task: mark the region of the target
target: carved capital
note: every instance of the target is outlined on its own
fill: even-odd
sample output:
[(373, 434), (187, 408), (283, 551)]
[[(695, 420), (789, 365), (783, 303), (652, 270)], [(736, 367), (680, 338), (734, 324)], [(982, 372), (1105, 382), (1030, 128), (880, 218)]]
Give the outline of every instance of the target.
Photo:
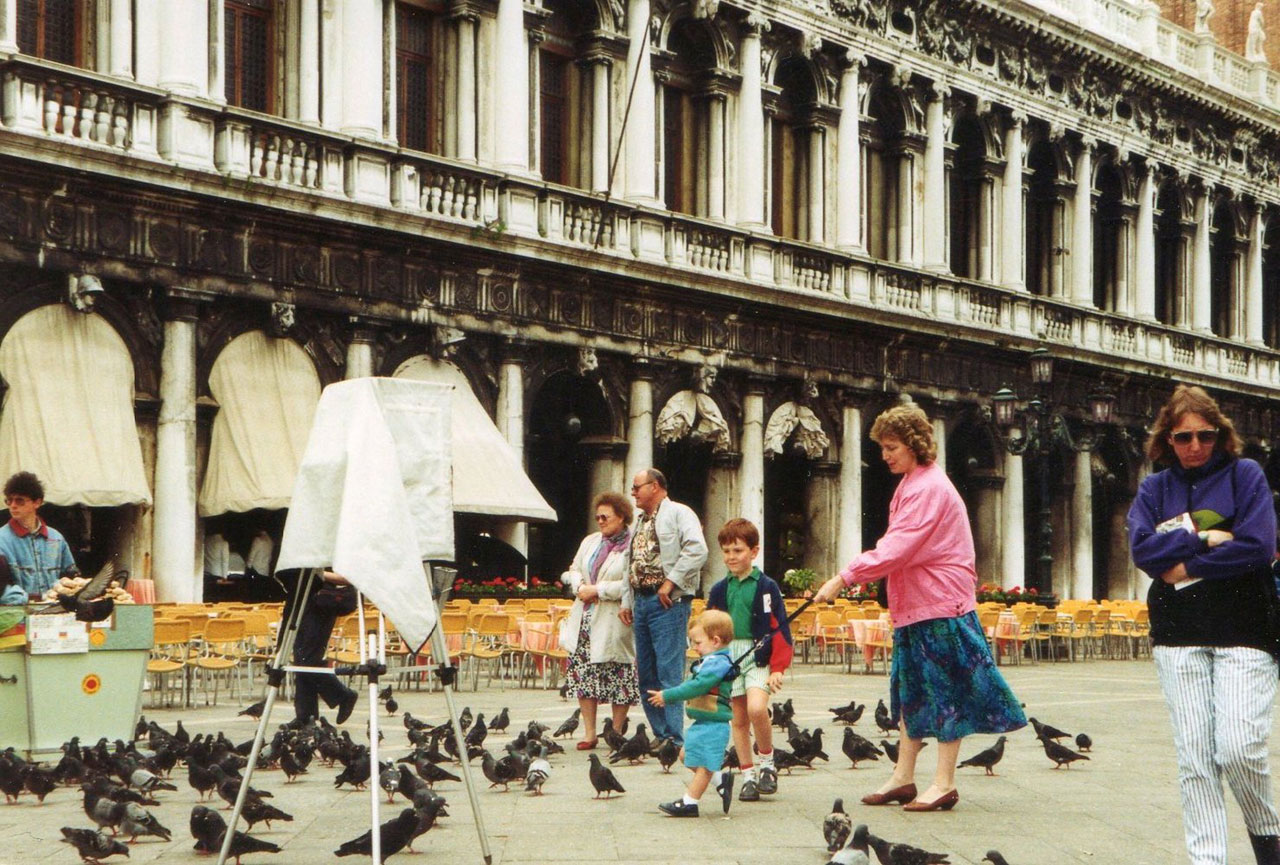
[(927, 97), (929, 102), (944, 100), (951, 95), (951, 89), (944, 81), (936, 80), (930, 83), (928, 88)]
[(753, 9), (747, 16), (745, 22), (746, 36), (758, 38), (763, 34), (771, 30), (771, 21), (761, 13)]

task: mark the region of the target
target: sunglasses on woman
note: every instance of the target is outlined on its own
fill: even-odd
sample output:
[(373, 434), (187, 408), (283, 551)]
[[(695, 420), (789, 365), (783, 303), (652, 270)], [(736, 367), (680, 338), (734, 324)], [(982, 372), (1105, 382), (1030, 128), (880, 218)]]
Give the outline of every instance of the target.
[(1187, 445), (1191, 443), (1194, 437), (1201, 444), (1211, 444), (1215, 443), (1219, 434), (1219, 429), (1203, 429), (1195, 431), (1182, 431), (1170, 434), (1170, 438), (1175, 444), (1182, 445)]

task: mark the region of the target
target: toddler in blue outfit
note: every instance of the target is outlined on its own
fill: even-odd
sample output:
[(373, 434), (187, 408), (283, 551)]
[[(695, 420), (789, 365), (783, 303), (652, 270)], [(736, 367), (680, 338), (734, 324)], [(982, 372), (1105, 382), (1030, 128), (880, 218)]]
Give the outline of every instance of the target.
[(694, 723), (686, 730), (683, 751), (684, 763), (694, 774), (682, 799), (658, 805), (661, 811), (673, 817), (699, 817), (698, 802), (716, 774), (722, 775), (715, 788), (721, 795), (726, 814), (732, 799), (733, 776), (731, 772), (720, 773), (730, 735), (729, 722), (733, 717), (730, 699), (733, 680), (733, 665), (728, 648), (734, 634), (733, 621), (727, 612), (708, 609), (689, 625), (690, 642), (701, 658), (691, 666), (691, 676), (680, 685), (666, 690), (649, 690), (648, 702), (661, 708), (668, 702), (686, 702), (686, 714)]

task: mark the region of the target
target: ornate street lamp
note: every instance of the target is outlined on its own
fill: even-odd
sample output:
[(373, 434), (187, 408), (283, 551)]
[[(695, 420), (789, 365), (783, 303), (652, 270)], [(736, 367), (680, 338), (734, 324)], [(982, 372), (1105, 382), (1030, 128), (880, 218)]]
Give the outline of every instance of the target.
[(1096, 444), (1101, 428), (1111, 424), (1116, 400), (1114, 395), (1101, 391), (1092, 392), (1088, 398), (1088, 414), (1078, 435), (1073, 436), (1064, 415), (1055, 411), (1050, 402), (1049, 390), (1053, 377), (1053, 357), (1047, 349), (1037, 348), (1030, 355), (1030, 376), (1036, 392), (1021, 409), (1016, 392), (1004, 386), (992, 396), (993, 418), (1000, 431), (1007, 450), (1014, 455), (1034, 454), (1037, 458), (1040, 505), (1036, 577), (1041, 591), (1052, 592), (1052, 538), (1049, 457), (1058, 449), (1076, 453), (1091, 451)]

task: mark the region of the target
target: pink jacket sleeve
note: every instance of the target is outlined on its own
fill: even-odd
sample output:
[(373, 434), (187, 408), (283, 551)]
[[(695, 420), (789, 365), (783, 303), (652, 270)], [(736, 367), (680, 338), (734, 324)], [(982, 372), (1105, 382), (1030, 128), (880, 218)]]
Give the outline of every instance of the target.
[(882, 578), (911, 564), (937, 526), (937, 510), (934, 506), (938, 491), (936, 487), (929, 485), (905, 491), (885, 533), (873, 549), (862, 553), (839, 574), (846, 585), (869, 582)]

